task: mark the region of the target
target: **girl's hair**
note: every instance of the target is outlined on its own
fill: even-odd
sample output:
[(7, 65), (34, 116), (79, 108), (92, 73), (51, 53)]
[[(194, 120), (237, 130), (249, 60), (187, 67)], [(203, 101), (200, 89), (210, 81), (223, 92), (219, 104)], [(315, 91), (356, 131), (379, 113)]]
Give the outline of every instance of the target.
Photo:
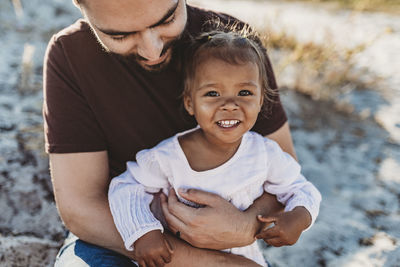
[(244, 28), (239, 31), (233, 31), (231, 27), (228, 32), (224, 30), (216, 30), (203, 33), (198, 37), (193, 39), (185, 55), (185, 75), (183, 96), (189, 96), (193, 86), (197, 67), (203, 62), (210, 58), (218, 59), (233, 65), (238, 65), (251, 62), (256, 64), (258, 68), (263, 98), (264, 100), (262, 111), (266, 111), (269, 102), (275, 102), (270, 98), (278, 94), (271, 87), (268, 81), (268, 77), (266, 69), (266, 53), (255, 33), (248, 28)]

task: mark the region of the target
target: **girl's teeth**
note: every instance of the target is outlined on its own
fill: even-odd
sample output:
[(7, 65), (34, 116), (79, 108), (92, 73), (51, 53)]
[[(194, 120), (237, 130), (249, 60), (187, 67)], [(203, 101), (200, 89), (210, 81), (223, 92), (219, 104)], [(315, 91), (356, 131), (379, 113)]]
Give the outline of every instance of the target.
[(225, 120), (223, 121), (219, 121), (218, 124), (223, 127), (230, 127), (235, 125), (239, 123), (239, 121), (237, 120)]

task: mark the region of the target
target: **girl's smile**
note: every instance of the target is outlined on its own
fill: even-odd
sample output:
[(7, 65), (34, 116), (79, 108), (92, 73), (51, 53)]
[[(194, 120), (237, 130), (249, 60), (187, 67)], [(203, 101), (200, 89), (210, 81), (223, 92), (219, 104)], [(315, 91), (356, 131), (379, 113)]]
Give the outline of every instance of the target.
[(220, 120), (222, 121), (217, 121), (217, 125), (218, 125), (224, 128), (230, 128), (235, 127), (241, 122), (238, 120)]
[(190, 115), (194, 115), (207, 141), (215, 145), (225, 146), (229, 144), (238, 145), (244, 133), (250, 130), (255, 123), (263, 102), (261, 86), (258, 67), (255, 63), (247, 62), (235, 65), (230, 64), (222, 60), (214, 58), (209, 58), (204, 60), (196, 67), (196, 71), (193, 88), (190, 94), (184, 98), (185, 106)]

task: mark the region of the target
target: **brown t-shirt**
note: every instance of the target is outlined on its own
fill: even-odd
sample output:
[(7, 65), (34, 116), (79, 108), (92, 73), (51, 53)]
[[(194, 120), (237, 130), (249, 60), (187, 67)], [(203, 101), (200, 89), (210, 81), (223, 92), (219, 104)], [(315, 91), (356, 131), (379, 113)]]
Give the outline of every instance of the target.
[[(79, 152), (108, 151), (110, 170), (110, 175), (114, 176), (124, 171), (126, 162), (135, 159), (135, 154), (140, 150), (154, 146), (159, 142), (179, 132), (195, 127), (197, 123), (184, 110), (180, 96), (183, 89), (183, 78), (176, 59), (159, 73), (148, 72), (142, 69), (134, 62), (130, 62), (103, 51), (85, 20), (80, 20), (53, 36), (49, 44), (44, 63), (44, 110), (46, 146), (46, 153), (72, 153)], [(200, 33), (205, 22), (216, 16), (225, 22), (234, 18), (225, 15), (211, 12), (188, 6), (188, 23), (184, 34), (194, 36)], [(272, 133), (281, 127), (287, 119), (278, 97), (269, 117), (260, 117), (254, 129), (262, 135)], [(270, 65), (270, 85), (276, 88), (276, 82)]]

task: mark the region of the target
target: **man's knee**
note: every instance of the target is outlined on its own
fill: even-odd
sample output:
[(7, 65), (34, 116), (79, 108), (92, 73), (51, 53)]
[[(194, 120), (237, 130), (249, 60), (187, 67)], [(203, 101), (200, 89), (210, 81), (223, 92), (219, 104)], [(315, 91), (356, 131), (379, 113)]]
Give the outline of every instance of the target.
[(86, 267), (90, 266), (81, 259), (81, 258), (75, 255), (75, 246), (77, 238), (71, 234), (70, 234), (67, 239), (66, 239), (57, 256), (55, 262), (54, 267), (70, 267), (68, 266), (77, 267)]
[(71, 233), (66, 240), (63, 246), (60, 250), (55, 263), (54, 267), (86, 267), (90, 266), (95, 267), (110, 267), (114, 266), (129, 267), (133, 267), (137, 266), (128, 258), (111, 250), (87, 243), (79, 239)]
[(131, 259), (111, 250), (87, 243), (81, 240), (77, 240), (75, 246), (74, 251), (75, 249), (75, 255), (80, 258), (90, 266), (101, 267), (111, 267), (115, 266), (124, 267), (137, 267), (137, 265), (133, 263)]

